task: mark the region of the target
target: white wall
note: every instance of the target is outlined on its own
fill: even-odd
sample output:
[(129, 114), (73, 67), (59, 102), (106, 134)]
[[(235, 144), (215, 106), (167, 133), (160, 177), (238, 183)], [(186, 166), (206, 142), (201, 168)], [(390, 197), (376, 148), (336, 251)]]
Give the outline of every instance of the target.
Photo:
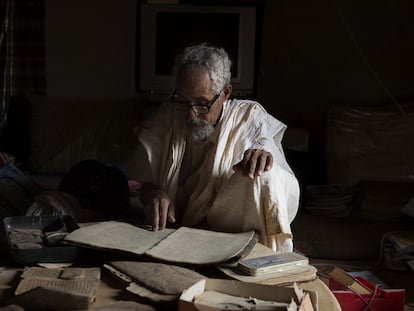
[(45, 0), (46, 18), (45, 22), (47, 95), (52, 97), (67, 98), (122, 98), (135, 96), (135, 56), (136, 0)]

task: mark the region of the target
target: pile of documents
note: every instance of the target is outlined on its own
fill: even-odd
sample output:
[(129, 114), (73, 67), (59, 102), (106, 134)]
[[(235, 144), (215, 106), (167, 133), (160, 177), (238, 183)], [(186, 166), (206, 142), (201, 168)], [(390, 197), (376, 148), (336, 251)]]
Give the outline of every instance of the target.
[(310, 214), (317, 215), (324, 215), (334, 217), (346, 217), (351, 213), (353, 206), (355, 189), (353, 187), (342, 185), (310, 185), (306, 187), (304, 207)]

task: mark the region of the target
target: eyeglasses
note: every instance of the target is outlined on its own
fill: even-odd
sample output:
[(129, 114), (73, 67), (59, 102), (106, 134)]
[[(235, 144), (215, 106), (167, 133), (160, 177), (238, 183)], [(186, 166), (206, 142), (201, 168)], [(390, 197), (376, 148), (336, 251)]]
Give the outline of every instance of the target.
[(205, 114), (209, 113), (210, 109), (217, 101), (222, 93), (222, 92), (216, 94), (214, 98), (209, 102), (201, 104), (192, 104), (192, 102), (178, 95), (175, 91), (171, 97), (171, 102), (175, 107), (177, 109), (181, 111), (187, 111), (189, 107), (190, 108), (197, 114)]

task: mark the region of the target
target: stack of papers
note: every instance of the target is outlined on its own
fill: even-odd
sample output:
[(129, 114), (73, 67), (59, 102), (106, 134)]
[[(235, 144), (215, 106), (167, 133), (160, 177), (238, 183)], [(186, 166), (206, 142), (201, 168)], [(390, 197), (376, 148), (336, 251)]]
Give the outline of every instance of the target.
[(353, 205), (354, 193), (354, 188), (342, 185), (313, 185), (311, 186), (307, 186), (305, 196), (304, 208), (314, 215), (325, 215), (333, 217), (346, 217), (351, 213)]

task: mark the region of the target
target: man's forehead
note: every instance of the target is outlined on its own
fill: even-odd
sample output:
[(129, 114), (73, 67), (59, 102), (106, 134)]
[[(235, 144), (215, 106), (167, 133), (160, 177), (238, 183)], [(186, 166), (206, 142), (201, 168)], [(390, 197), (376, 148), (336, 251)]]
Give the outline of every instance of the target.
[(208, 74), (207, 70), (201, 67), (194, 67), (181, 70), (177, 76), (176, 87), (177, 94), (184, 96), (191, 97), (210, 97), (212, 93), (214, 93), (211, 87), (212, 85), (209, 74)]

